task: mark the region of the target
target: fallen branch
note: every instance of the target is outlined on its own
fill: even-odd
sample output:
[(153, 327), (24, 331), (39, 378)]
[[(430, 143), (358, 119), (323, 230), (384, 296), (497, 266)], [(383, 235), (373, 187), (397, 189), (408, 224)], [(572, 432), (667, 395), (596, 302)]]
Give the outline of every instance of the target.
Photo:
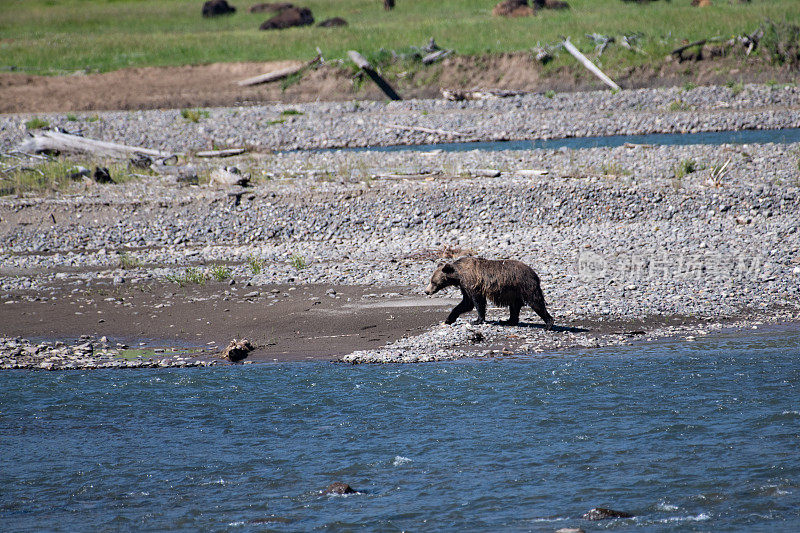
[(408, 131), (412, 131), (433, 134), (449, 136), (467, 136), (471, 134), (466, 133), (451, 131), (427, 128), (423, 127), (413, 126), (405, 126), (392, 124), (382, 123), (382, 125), (388, 128), (393, 129)]
[(277, 81), (298, 73), (322, 60), (321, 54), (319, 54), (313, 59), (303, 64), (273, 71), (236, 82), (240, 86), (249, 86)]
[(431, 53), (422, 58), (422, 64), (428, 65), (434, 63), (443, 59), (452, 54), (453, 50), (439, 50)]
[(723, 40), (720, 36), (707, 39), (703, 39), (689, 43), (673, 50), (672, 50), (671, 54), (680, 56), (684, 51), (692, 47), (697, 46), (702, 46), (710, 42), (715, 42)]
[(242, 153), (246, 152), (246, 148), (231, 148), (233, 149), (210, 150), (197, 152), (195, 155), (202, 158), (221, 157), (228, 157), (242, 154)]
[(163, 151), (130, 146), (111, 142), (100, 141), (55, 131), (44, 131), (43, 133), (37, 134), (21, 143), (18, 151), (35, 153), (44, 152), (68, 152), (87, 153), (105, 156), (118, 157), (126, 157), (132, 154), (141, 154), (156, 157), (167, 157), (174, 155)]
[(622, 89), (586, 57), (566, 38), (563, 44), (565, 49), (577, 59), (590, 71), (598, 77), (603, 82), (617, 92)]
[(386, 96), (392, 100), (400, 100), (402, 99), (383, 77), (380, 76), (377, 72), (363, 56), (356, 51), (351, 50), (347, 52), (350, 58), (363, 72), (367, 74)]

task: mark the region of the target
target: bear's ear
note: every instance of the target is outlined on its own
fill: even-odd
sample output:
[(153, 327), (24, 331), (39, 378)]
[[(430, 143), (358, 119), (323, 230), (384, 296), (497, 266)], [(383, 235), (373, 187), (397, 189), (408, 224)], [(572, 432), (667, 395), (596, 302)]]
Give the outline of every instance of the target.
[(443, 265), (442, 268), (442, 272), (446, 274), (451, 274), (455, 272), (455, 269), (452, 264), (446, 263), (448, 264)]

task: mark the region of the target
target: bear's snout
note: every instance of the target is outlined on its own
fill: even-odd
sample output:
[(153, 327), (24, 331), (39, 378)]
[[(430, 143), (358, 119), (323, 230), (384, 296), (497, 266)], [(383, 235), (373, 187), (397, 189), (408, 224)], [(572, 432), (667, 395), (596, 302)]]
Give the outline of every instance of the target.
[(426, 295), (432, 295), (437, 291), (436, 287), (432, 284), (429, 284), (425, 291), (424, 291)]

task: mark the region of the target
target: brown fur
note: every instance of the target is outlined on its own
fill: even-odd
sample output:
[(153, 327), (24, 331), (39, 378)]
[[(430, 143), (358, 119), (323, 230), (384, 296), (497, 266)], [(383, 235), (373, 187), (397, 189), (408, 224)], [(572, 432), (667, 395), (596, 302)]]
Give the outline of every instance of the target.
[(503, 0), (494, 7), (492, 13), (494, 16), (515, 17), (531, 16), (535, 14), (535, 10), (528, 5), (528, 0)]
[(507, 323), (515, 326), (518, 322), (520, 309), (524, 305), (530, 305), (541, 317), (550, 329), (554, 321), (547, 311), (538, 275), (528, 266), (516, 260), (502, 260), (498, 261), (472, 257), (464, 257), (453, 262), (440, 265), (433, 274), (429, 285), (424, 292), (429, 295), (449, 286), (457, 286), (462, 290), (463, 299), (450, 314), (445, 322), (449, 324), (455, 322), (459, 315), (477, 308), (478, 317), (475, 323), (481, 323), (485, 321), (486, 300), (489, 299), (497, 305), (510, 308), (510, 317)]

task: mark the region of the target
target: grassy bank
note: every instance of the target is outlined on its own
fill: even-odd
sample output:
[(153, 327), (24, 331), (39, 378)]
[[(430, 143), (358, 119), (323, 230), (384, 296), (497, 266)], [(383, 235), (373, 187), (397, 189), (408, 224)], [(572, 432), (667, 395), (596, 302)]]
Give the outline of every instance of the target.
[(378, 0), (309, 0), (301, 4), (311, 8), (317, 21), (338, 15), (349, 21), (349, 27), (328, 29), (311, 26), (280, 31), (260, 32), (257, 27), (269, 16), (247, 12), (254, 0), (233, 0), (237, 14), (207, 20), (200, 17), (201, 0), (60, 0), (5, 0), (0, 3), (0, 70), (17, 70), (38, 74), (61, 74), (77, 70), (104, 71), (143, 66), (171, 66), (223, 62), (312, 58), (319, 46), (327, 58), (343, 57), (347, 49), (356, 48), (368, 54), (381, 48), (400, 49), (423, 44), (431, 35), (443, 46), (456, 49), (462, 55), (526, 50), (538, 43), (552, 43), (566, 35), (587, 51), (593, 47), (584, 34), (594, 32), (611, 35), (641, 33), (638, 43), (644, 54), (611, 46), (603, 57), (604, 64), (638, 65), (658, 60), (683, 41), (718, 36), (726, 37), (752, 31), (766, 19), (800, 23), (796, 0), (754, 0), (746, 5), (719, 0), (710, 8), (692, 8), (689, 0), (677, 0), (640, 5), (614, 0), (570, 0), (571, 10), (541, 12), (535, 17), (512, 19), (491, 17), (494, 0), (399, 0), (396, 10), (386, 13)]

